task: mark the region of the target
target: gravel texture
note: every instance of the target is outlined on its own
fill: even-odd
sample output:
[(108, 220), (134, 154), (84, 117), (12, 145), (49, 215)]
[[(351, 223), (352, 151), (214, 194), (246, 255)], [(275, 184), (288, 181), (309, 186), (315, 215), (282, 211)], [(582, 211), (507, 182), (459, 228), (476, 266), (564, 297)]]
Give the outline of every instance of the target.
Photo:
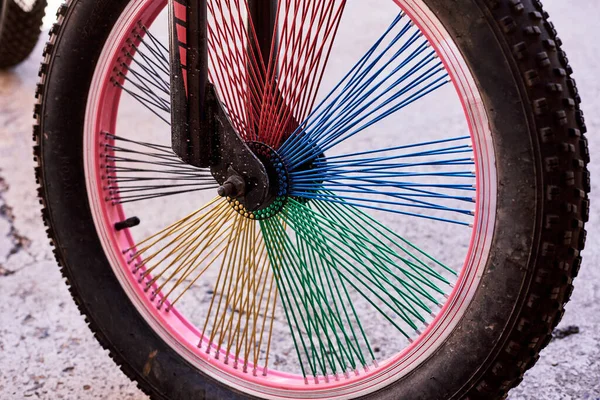
[[(142, 399), (146, 398), (117, 368), (95, 340), (76, 309), (62, 280), (51, 253), (40, 216), (31, 153), (31, 115), (41, 46), (40, 42), (33, 57), (13, 71), (0, 73), (0, 398), (9, 400), (27, 398), (58, 399)], [(600, 209), (596, 207), (597, 179), (592, 180), (592, 214), (587, 228), (589, 232), (583, 267), (575, 283), (575, 291), (562, 322), (555, 333), (555, 338), (542, 353), (539, 362), (526, 376), (522, 384), (511, 392), (510, 399), (600, 399), (600, 270), (596, 266), (600, 264)], [(545, 5), (558, 29), (578, 81), (585, 111), (592, 157), (600, 153), (600, 139), (596, 133), (600, 128), (600, 81), (597, 77), (600, 66), (600, 43), (595, 38), (595, 23), (600, 11), (600, 4), (595, 0), (566, 1), (562, 0), (545, 0)], [(600, 177), (598, 163), (590, 165), (593, 178)], [(419, 113), (418, 105), (412, 111)]]

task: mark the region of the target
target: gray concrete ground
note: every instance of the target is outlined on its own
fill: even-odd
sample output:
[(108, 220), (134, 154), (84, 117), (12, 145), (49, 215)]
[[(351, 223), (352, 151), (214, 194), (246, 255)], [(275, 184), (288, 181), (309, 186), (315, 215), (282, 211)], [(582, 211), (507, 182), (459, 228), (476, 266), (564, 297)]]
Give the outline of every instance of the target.
[[(90, 333), (70, 297), (54, 262), (39, 214), (39, 207), (35, 192), (31, 151), (31, 114), (41, 43), (34, 56), (14, 71), (0, 73), (0, 399), (38, 398), (47, 399), (145, 399), (144, 395), (118, 370)], [(522, 384), (511, 392), (511, 399), (600, 399), (600, 270), (596, 267), (600, 262), (600, 214), (596, 205), (598, 181), (594, 178), (592, 198), (594, 206), (588, 226), (588, 245), (584, 255), (584, 264), (565, 317), (559, 327), (559, 334), (542, 353), (540, 361), (526, 376)], [(586, 113), (592, 157), (600, 153), (600, 139), (596, 133), (600, 128), (600, 79), (600, 44), (596, 39), (595, 23), (600, 14), (600, 4), (595, 0), (566, 1), (562, 0), (544, 0), (545, 5), (557, 27), (575, 71)], [(595, 163), (591, 164), (592, 178), (600, 177), (600, 167)]]

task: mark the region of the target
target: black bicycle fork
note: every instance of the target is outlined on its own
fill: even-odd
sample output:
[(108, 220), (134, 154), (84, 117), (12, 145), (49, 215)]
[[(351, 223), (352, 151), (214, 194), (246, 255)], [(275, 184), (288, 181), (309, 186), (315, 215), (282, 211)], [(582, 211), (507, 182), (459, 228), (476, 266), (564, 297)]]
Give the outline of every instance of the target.
[[(265, 201), (269, 191), (269, 180), (264, 166), (248, 147), (233, 127), (219, 100), (214, 86), (209, 82), (208, 75), (209, 54), (208, 43), (208, 11), (207, 0), (169, 0), (169, 19), (171, 82), (171, 143), (173, 151), (186, 163), (202, 168), (209, 168), (220, 186), (219, 195), (243, 198), (245, 206), (251, 211), (257, 208)], [(248, 0), (248, 17), (252, 19), (258, 45), (251, 40), (248, 51), (255, 52), (255, 59), (269, 60), (274, 39), (276, 41), (276, 22), (277, 0)]]

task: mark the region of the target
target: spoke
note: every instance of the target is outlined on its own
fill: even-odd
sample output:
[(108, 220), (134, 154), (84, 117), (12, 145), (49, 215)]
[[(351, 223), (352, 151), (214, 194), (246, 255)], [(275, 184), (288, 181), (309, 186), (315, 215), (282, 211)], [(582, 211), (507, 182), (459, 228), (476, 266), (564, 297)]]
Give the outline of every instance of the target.
[[(467, 136), (340, 154), (344, 142), (449, 83), (448, 74), (426, 39), (403, 12), (396, 16), (378, 40), (324, 99), (314, 106), (347, 1), (279, 0), (275, 27), (279, 30), (268, 60), (262, 58), (252, 20), (247, 22), (248, 8), (247, 0), (207, 0), (208, 16), (209, 76), (235, 129), (245, 141), (256, 140), (275, 148), (285, 163), (289, 185), (281, 212), (263, 221), (258, 213), (243, 217), (231, 203), (219, 198), (123, 251), (132, 271), (159, 311), (169, 312), (179, 304), (196, 304), (193, 295), (201, 281), (213, 284), (209, 303), (203, 304), (197, 346), (204, 352), (247, 373), (267, 375), (276, 318), (285, 318), (305, 382), (334, 379), (378, 366), (376, 340), (362, 325), (366, 314), (411, 343), (434, 319), (457, 281), (457, 270), (434, 258), (368, 214), (369, 210), (468, 226), (473, 223), (476, 183), (471, 139)], [(104, 132), (101, 166), (106, 201), (114, 205), (218, 189), (210, 169), (197, 168), (181, 161), (169, 146), (133, 140)], [(110, 81), (170, 126), (171, 115), (169, 48), (141, 24), (133, 30)], [(115, 224), (115, 230), (130, 228), (141, 221), (132, 217)], [(182, 47), (182, 63), (187, 51)]]
[[(122, 50), (123, 57), (119, 59), (119, 63), (112, 78), (113, 83), (168, 125), (170, 125), (170, 76), (169, 51), (167, 46), (144, 26), (141, 25), (135, 28), (130, 39)], [(241, 41), (237, 34), (233, 37), (223, 37), (222, 26), (230, 34), (245, 31), (240, 26), (243, 10), (238, 7), (233, 7), (228, 11), (237, 13), (237, 19), (217, 17), (213, 2), (209, 0), (209, 8), (212, 13), (209, 23), (209, 39), (211, 63), (209, 70), (210, 79), (216, 85), (224, 106), (236, 129), (245, 137), (248, 125), (246, 119), (245, 111), (247, 107), (243, 100), (247, 97), (245, 75), (236, 65), (242, 65), (246, 51), (243, 44), (248, 41)], [(237, 46), (232, 51), (231, 44)], [(244, 81), (240, 80), (244, 76)]]
[(270, 55), (275, 61), (269, 64), (259, 126), (259, 137), (266, 143), (275, 148), (297, 128), (297, 122), (306, 118), (307, 112), (313, 107), (337, 32), (346, 4), (345, 0), (337, 0), (325, 2), (305, 1), (279, 2), (278, 16), (281, 26), (281, 36), (276, 53)]
[[(231, 0), (227, 2), (208, 0), (209, 79), (216, 87), (225, 108), (234, 126), (245, 140), (260, 140), (275, 148), (296, 129), (299, 120), (303, 120), (313, 106), (319, 89), (346, 2), (345, 0), (335, 0), (328, 2), (316, 2), (305, 0), (279, 2), (277, 15), (281, 27), (280, 42), (271, 55), (272, 62), (263, 59), (261, 54), (249, 50), (251, 43), (258, 43), (252, 22), (246, 30), (247, 5), (245, 0)], [(145, 27), (141, 25), (134, 30), (112, 79), (113, 83), (170, 126), (170, 89), (168, 48)]]
[(469, 137), (459, 137), (447, 139), (333, 156), (316, 158), (311, 168), (298, 168), (289, 172), (290, 182), (290, 194), (295, 197), (319, 200), (342, 204), (347, 203), (358, 207), (413, 216), (468, 226), (473, 221), (476, 184), (473, 153)]
[(198, 346), (211, 353), (218, 359), (223, 357), (226, 363), (232, 362), (235, 367), (241, 364), (243, 372), (249, 372), (248, 367), (253, 364), (252, 373), (256, 375), (261, 366), (265, 376), (267, 372), (276, 301), (278, 295), (262, 235), (256, 222), (241, 216), (225, 201), (219, 198), (214, 200), (201, 209), (138, 243), (126, 251), (134, 273), (139, 275), (146, 291), (151, 291), (153, 300), (159, 309), (165, 308), (169, 312), (207, 273), (210, 268), (218, 268), (219, 273), (214, 286), (213, 295), (205, 319)]
[(122, 57), (118, 59), (118, 64), (111, 79), (112, 83), (120, 88), (164, 122), (170, 126), (170, 94), (169, 71), (168, 50), (144, 26), (140, 25), (133, 30), (131, 38), (127, 41), (127, 45), (122, 50)]
[(210, 47), (209, 56), (210, 60), (209, 77), (217, 89), (235, 127), (243, 138), (255, 140), (257, 137), (256, 128), (264, 86), (265, 68), (262, 58), (256, 56), (255, 52), (249, 51), (250, 43), (257, 43), (256, 35), (253, 29), (245, 29), (248, 10), (246, 0), (221, 1), (209, 0), (207, 4), (209, 13), (208, 39)]
[(218, 186), (208, 169), (202, 169), (191, 166), (182, 161), (167, 147), (150, 143), (136, 141), (105, 133), (104, 152), (103, 156), (104, 172), (103, 179), (109, 194), (107, 200), (114, 204), (123, 204), (206, 190), (215, 190)]
[(371, 362), (376, 362), (374, 353), (354, 307), (360, 299), (408, 339), (431, 321), (434, 307), (441, 307), (442, 299), (451, 288), (455, 272), (357, 209), (346, 204), (335, 204), (314, 200), (309, 206), (290, 199), (284, 211), (278, 217), (260, 222), (286, 316), (305, 377), (327, 376), (368, 367)]
[(326, 151), (439, 88), (448, 82), (448, 77), (434, 50), (429, 47), (427, 41), (407, 17), (400, 13), (394, 20), (381, 37), (363, 57), (300, 125), (294, 133), (281, 147), (281, 154), (288, 162), (291, 169), (304, 164)]

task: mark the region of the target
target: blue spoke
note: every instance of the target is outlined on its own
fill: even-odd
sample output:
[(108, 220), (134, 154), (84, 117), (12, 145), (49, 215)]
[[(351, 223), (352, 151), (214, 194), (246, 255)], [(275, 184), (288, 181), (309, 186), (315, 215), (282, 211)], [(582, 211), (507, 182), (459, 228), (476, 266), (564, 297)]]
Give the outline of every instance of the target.
[[(410, 21), (400, 24), (404, 14), (399, 14), (380, 38), (315, 109), (279, 149), (280, 153), (286, 160), (289, 169), (293, 170), (297, 166), (303, 165), (315, 159), (318, 155), (416, 101), (449, 82), (447, 73), (426, 40)], [(462, 146), (457, 146), (443, 150), (430, 150), (430, 155), (468, 153), (469, 149)], [(367, 162), (376, 160), (359, 160), (357, 165)], [(360, 156), (360, 152), (350, 156)], [(334, 162), (343, 162), (340, 158)]]
[[(350, 204), (372, 203), (392, 206), (420, 208), (431, 210), (447, 211), (467, 215), (473, 215), (473, 211), (459, 209), (436, 205), (415, 204), (409, 203), (401, 203), (393, 201), (383, 200), (371, 198), (363, 198), (359, 197), (343, 196), (332, 194), (327, 194), (320, 192), (291, 192), (292, 196), (302, 197), (312, 199), (317, 199), (327, 201), (336, 201), (339, 199), (346, 200)], [(384, 194), (384, 193), (372, 191), (364, 191), (364, 193), (371, 194)], [(400, 195), (386, 195), (392, 197), (396, 197)], [(385, 211), (392, 211), (389, 207)]]
[(438, 217), (415, 213), (392, 209), (388, 207), (371, 206), (371, 205), (350, 201), (340, 198), (315, 198), (313, 198), (317, 200), (321, 200), (333, 203), (340, 204), (373, 210), (378, 211), (382, 211), (397, 214), (427, 219), (437, 221), (455, 224), (465, 226), (470, 226), (471, 224), (466, 222), (445, 218)]
[[(320, 116), (325, 115), (334, 107), (339, 98), (334, 96), (343, 85), (344, 87), (343, 91), (348, 90), (351, 86), (352, 81), (381, 44), (390, 32), (395, 28), (402, 18), (404, 14), (400, 13), (394, 20), (383, 34), (371, 48), (340, 81), (334, 88), (309, 115), (299, 126), (293, 134), (282, 145), (279, 150), (283, 153), (287, 149), (297, 145), (305, 139), (304, 130), (310, 121)], [(333, 99), (328, 105), (327, 102), (333, 97)]]
[[(463, 136), (459, 137), (439, 140), (413, 144), (411, 144), (381, 149), (372, 150), (354, 153), (328, 157), (328, 162), (335, 159), (356, 157), (365, 155), (399, 150), (410, 149), (418, 147), (425, 147), (433, 145), (441, 144), (458, 141), (470, 140), (470, 136)], [(412, 153), (413, 154), (428, 154), (427, 150), (426, 152)], [(459, 146), (460, 147), (468, 146), (469, 145)], [(434, 150), (433, 151), (438, 151), (443, 149)]]
[[(388, 172), (385, 174), (379, 173), (379, 171), (393, 168), (397, 168), (397, 166), (392, 164), (381, 166), (365, 169), (350, 170), (338, 169), (331, 169), (326, 173), (304, 174), (299, 177), (292, 176), (295, 182), (313, 182), (316, 180), (328, 180), (336, 178), (340, 178), (346, 180), (358, 180), (375, 176), (384, 177), (415, 177), (432, 176), (462, 178), (474, 178), (475, 176), (472, 172), (468, 171), (450, 172), (434, 172), (430, 173), (426, 172)], [(356, 173), (356, 172), (372, 174), (365, 177), (360, 176), (348, 175), (350, 173)]]
[[(368, 187), (379, 187), (382, 185), (338, 185), (338, 186), (357, 188), (355, 189), (339, 189), (335, 188), (334, 184), (326, 184), (321, 186), (324, 189), (331, 190), (337, 193), (360, 193), (371, 192), (374, 194), (397, 197), (411, 201), (417, 201), (412, 199), (425, 198), (456, 200), (471, 203), (475, 202), (472, 197), (462, 196), (454, 196), (439, 194), (427, 194), (394, 192), (378, 191), (369, 190)], [(314, 187), (306, 185), (307, 186), (298, 186), (294, 188), (295, 196), (302, 197), (304, 194), (311, 193)], [(401, 186), (399, 189), (403, 189)]]
[[(425, 209), (433, 209), (445, 211), (450, 211), (468, 215), (472, 214), (470, 211), (454, 208), (432, 203), (428, 201), (424, 201), (414, 197), (407, 197), (402, 194), (391, 192), (383, 192), (357, 186), (352, 186), (358, 188), (354, 190), (350, 189), (340, 190), (336, 190), (336, 193), (346, 193), (373, 194), (395, 198), (406, 201), (412, 202), (416, 204), (385, 202), (396, 206), (413, 207), (417, 207)], [(363, 199), (365, 200), (344, 196), (343, 197), (350, 200), (373, 201), (371, 200)], [(298, 195), (303, 192), (292, 192)], [(340, 197), (335, 195), (327, 195), (333, 197)]]
[[(458, 137), (339, 155), (329, 157), (324, 154), (315, 159), (310, 168), (291, 169), (289, 173), (290, 183), (290, 194), (295, 197), (334, 203), (347, 204), (358, 207), (389, 212), (466, 225), (470, 225), (472, 219), (476, 193), (473, 151), (468, 136)], [(456, 218), (444, 217), (439, 213), (456, 214)], [(411, 211), (419, 208), (421, 213)]]
[[(377, 192), (377, 194), (386, 195), (388, 193), (395, 196), (397, 195), (407, 199), (412, 198), (425, 198), (436, 199), (453, 200), (471, 203), (475, 202), (474, 197), (462, 196), (454, 196), (424, 191), (418, 191), (426, 193), (411, 193), (410, 191), (416, 189), (412, 188), (408, 188), (398, 187), (398, 189), (407, 191), (405, 192)], [(348, 185), (331, 183), (322, 185), (322, 188), (328, 190), (338, 193), (364, 193), (364, 190), (341, 189), (337, 189), (337, 187), (356, 187), (362, 189), (370, 187), (381, 187), (381, 185), (372, 184), (368, 185), (363, 184), (361, 185)], [(296, 194), (301, 193), (305, 193), (304, 190), (308, 191), (313, 189), (313, 187), (301, 187), (296, 188)]]
[[(403, 89), (399, 91), (384, 102), (365, 114), (362, 113), (370, 108), (376, 102), (381, 99), (382, 95), (374, 99), (367, 103), (357, 111), (333, 127), (332, 132), (328, 129), (323, 129), (314, 134), (311, 132), (312, 139), (318, 142), (318, 151), (325, 151), (363, 130), (422, 97), (431, 91), (429, 88), (444, 80), (444, 82), (435, 88), (439, 87), (447, 82), (446, 77), (442, 77), (427, 85), (422, 89), (389, 110), (383, 112), (352, 131), (350, 130), (374, 115), (391, 103), (425, 82), (439, 72), (444, 70), (441, 68), (432, 67)], [(305, 149), (292, 157), (292, 161), (301, 164), (305, 161), (306, 157), (311, 158), (316, 150), (314, 146)], [(399, 84), (407, 78), (403, 78), (393, 86)], [(410, 70), (409, 77), (415, 71)]]

